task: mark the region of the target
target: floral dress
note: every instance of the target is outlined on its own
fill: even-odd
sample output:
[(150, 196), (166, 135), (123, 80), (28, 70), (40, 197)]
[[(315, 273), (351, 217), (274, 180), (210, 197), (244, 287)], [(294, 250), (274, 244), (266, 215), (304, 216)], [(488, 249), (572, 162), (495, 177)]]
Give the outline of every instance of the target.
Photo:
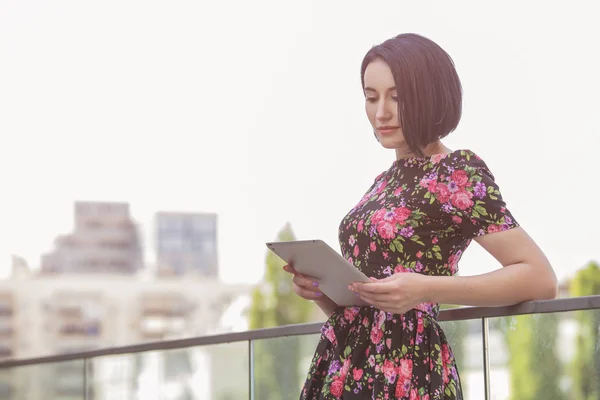
[[(369, 277), (384, 278), (396, 273), (419, 273), (429, 275), (455, 275), (462, 254), (475, 237), (519, 226), (506, 207), (493, 176), (482, 159), (469, 150), (459, 150), (452, 153), (396, 160), (389, 169), (378, 176), (366, 194), (341, 222), (339, 236), (343, 256)], [(300, 399), (408, 399), (412, 400), (463, 399), (459, 375), (451, 348), (437, 320), (439, 304), (424, 303), (401, 315), (385, 312), (374, 307), (338, 307), (322, 327), (320, 340), (310, 366), (307, 378)]]

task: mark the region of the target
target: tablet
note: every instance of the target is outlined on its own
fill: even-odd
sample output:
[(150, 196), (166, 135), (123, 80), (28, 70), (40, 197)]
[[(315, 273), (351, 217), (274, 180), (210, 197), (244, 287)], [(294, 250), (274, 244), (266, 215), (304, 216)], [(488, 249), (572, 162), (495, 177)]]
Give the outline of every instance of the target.
[(320, 290), (340, 306), (364, 306), (368, 304), (348, 289), (348, 285), (358, 281), (363, 282), (368, 282), (369, 278), (365, 275), (322, 240), (308, 240), (304, 241), (271, 242), (266, 244), (268, 248), (286, 262), (293, 264), (294, 269), (304, 275), (311, 276), (318, 280)]

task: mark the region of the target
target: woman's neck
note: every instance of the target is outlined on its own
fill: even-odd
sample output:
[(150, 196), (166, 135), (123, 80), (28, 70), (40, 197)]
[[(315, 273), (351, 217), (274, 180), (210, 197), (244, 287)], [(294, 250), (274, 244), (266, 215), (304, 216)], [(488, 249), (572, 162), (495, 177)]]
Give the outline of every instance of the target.
[[(439, 141), (431, 143), (421, 150), (425, 156), (430, 156), (434, 154), (449, 153), (452, 151), (441, 143), (443, 142)], [(397, 160), (414, 157), (418, 155), (411, 151), (407, 145), (402, 145), (404, 146), (396, 148), (396, 158)]]

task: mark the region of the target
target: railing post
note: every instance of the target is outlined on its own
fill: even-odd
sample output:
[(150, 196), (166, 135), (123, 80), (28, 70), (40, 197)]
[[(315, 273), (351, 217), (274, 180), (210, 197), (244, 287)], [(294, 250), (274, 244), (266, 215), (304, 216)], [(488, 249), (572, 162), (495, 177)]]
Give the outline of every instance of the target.
[(83, 358), (83, 396), (84, 400), (86, 400), (89, 398), (88, 395), (88, 381), (87, 383), (88, 375), (88, 364), (89, 360), (87, 357)]
[(255, 396), (255, 390), (254, 367), (254, 342), (251, 338), (248, 342), (248, 360), (249, 366), (248, 364), (249, 378), (249, 400), (254, 400)]
[(488, 318), (482, 318), (482, 333), (483, 355), (483, 364), (484, 382), (485, 400), (491, 400), (490, 382), (490, 376), (489, 353), (488, 341), (489, 337), (489, 329)]

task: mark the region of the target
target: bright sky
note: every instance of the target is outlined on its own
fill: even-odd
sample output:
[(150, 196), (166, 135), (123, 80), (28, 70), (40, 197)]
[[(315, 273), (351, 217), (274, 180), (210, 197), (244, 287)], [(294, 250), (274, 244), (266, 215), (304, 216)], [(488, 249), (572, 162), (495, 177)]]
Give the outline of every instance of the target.
[[(0, 273), (7, 275), (12, 252), (23, 256), (36, 267), (41, 253), (50, 250), (55, 235), (71, 231), (74, 200), (128, 201), (149, 242), (154, 212), (161, 210), (207, 211), (219, 213), (219, 255), (223, 279), (227, 282), (256, 282), (261, 278), (266, 250), (265, 245), (288, 220), (300, 239), (322, 238), (337, 249), (337, 224), (370, 185), (374, 177), (391, 165), (395, 155), (375, 142), (364, 112), (359, 76), (360, 61), (369, 47), (401, 32), (418, 32), (441, 44), (454, 58), (465, 92), (463, 121), (445, 144), (452, 148), (469, 148), (483, 157), (491, 168), (515, 217), (545, 250), (561, 278), (592, 259), (600, 260), (598, 160), (600, 92), (597, 9), (595, 2), (505, 1), (494, 6), (477, 1), (432, 2), (384, 1), (169, 1), (1, 1), (0, 5)], [(471, 275), (498, 268), (497, 262), (474, 243), (461, 262), (462, 274)]]

